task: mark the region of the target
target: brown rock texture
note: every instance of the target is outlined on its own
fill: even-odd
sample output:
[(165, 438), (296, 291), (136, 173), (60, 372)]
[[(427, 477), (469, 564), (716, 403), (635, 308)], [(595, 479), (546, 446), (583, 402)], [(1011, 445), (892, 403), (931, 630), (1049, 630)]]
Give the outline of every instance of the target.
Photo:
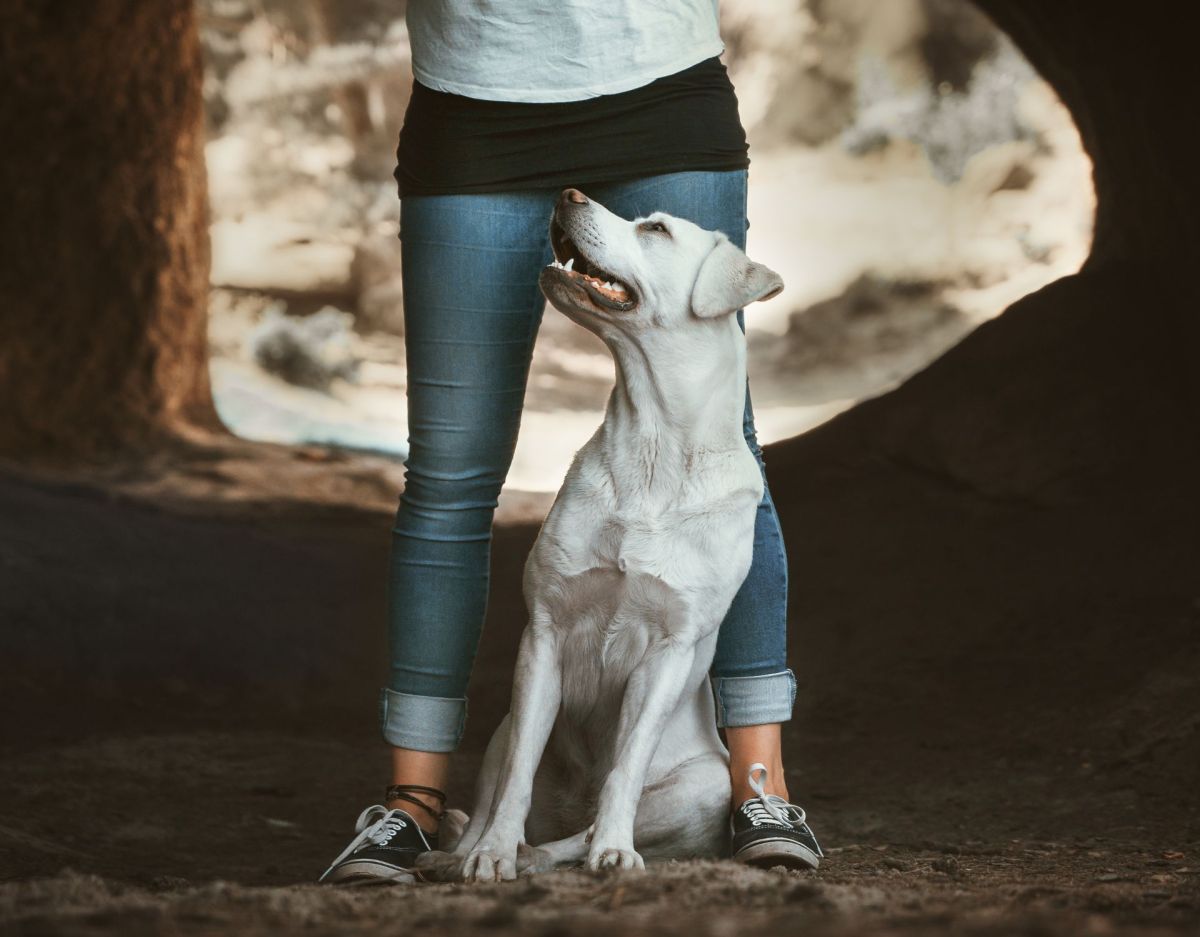
[[(387, 757), (374, 729), (376, 688), (383, 669), (382, 600), (390, 512), (317, 504), (308, 453), (299, 471), (280, 462), (255, 495), (214, 452), (167, 468), (145, 465), (122, 482), (0, 475), (0, 660), (0, 803), (0, 920), (28, 933), (365, 933), (409, 923), (435, 934), (1195, 934), (1200, 909), (1200, 497), (1200, 397), (1195, 276), (1197, 181), (1191, 170), (1191, 95), (1200, 73), (1190, 33), (1162, 7), (1113, 7), (1076, 0), (981, 0), (1071, 106), (1095, 163), (1099, 206), (1095, 253), (1082, 270), (1020, 301), (899, 388), (766, 453), (790, 552), (790, 659), (801, 683), (795, 717), (784, 730), (790, 790), (804, 803), (830, 857), (814, 877), (740, 870), (727, 863), (665, 864), (637, 877), (564, 872), (512, 885), (348, 892), (309, 884), (347, 841), (355, 813), (378, 796)], [(536, 524), (499, 527), (489, 617), (471, 688), (471, 718), (451, 789), (452, 802), (465, 805), (485, 740), (505, 710), (522, 609), (519, 572)], [(122, 319), (109, 309), (105, 323), (136, 348), (162, 317)], [(78, 368), (91, 350), (79, 336), (72, 356), (47, 357), (47, 367)], [(17, 383), (5, 331), (0, 386), (9, 400)], [(99, 417), (77, 397), (62, 419), (69, 429)], [(61, 267), (41, 290), (75, 290)], [(7, 226), (4, 245), (29, 261)], [(355, 476), (351, 466), (334, 464), (328, 477)]]
[(1124, 7), (1071, 2), (1048, 4), (983, 0), (978, 5), (1010, 34), (1071, 110), (1093, 162), (1098, 203), (1093, 253), (1081, 271), (1023, 299), (899, 390), (848, 415), (836, 433), (852, 427), (893, 458), (983, 492), (1032, 498), (1068, 496), (1091, 484), (1119, 485), (1122, 472), (1131, 480), (1147, 469), (1172, 475), (1200, 458), (1196, 428), (1200, 405), (1200, 374), (1194, 365), (1200, 335), (1194, 265), (1200, 192), (1192, 164), (1194, 126), (1181, 112), (1180, 91), (1196, 85), (1197, 67), (1181, 31)]
[(894, 391), (862, 404), (809, 434), (768, 449), (768, 471), (788, 537), (794, 584), (793, 665), (812, 682), (804, 727), (792, 726), (796, 747), (826, 726), (834, 701), (868, 714), (872, 733), (905, 741), (881, 772), (925, 745), (952, 751), (965, 766), (972, 746), (999, 743), (1009, 752), (1098, 762), (1144, 798), (1157, 789), (1194, 790), (1200, 781), (1200, 683), (1194, 667), (1200, 656), (1200, 375), (1195, 360), (1200, 341), (1195, 265), (1200, 185), (1190, 168), (1193, 128), (1182, 112), (1181, 89), (1196, 87), (1200, 69), (1183, 31), (1143, 11), (1077, 2), (980, 2), (1018, 44), (1071, 108), (1095, 165), (1098, 208), (1094, 251), (1080, 271), (1025, 297)]

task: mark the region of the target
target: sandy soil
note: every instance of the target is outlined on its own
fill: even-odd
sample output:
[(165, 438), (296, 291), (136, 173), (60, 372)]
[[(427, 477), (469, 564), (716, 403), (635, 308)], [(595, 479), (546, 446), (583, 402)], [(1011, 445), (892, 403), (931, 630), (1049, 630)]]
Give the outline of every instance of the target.
[(590, 874), (567, 871), (505, 885), (332, 890), (314, 886), (246, 886), (224, 881), (196, 885), (166, 875), (143, 887), (70, 871), (24, 884), (1, 886), (0, 909), (15, 933), (128, 934), (288, 933), (363, 934), (412, 929), (431, 934), (516, 933), (546, 935), (703, 934), (724, 937), (746, 933), (773, 934), (888, 935), (913, 933), (1080, 935), (1193, 933), (1196, 892), (1180, 895), (1172, 860), (1150, 855), (1122, 856), (1118, 873), (1111, 853), (1084, 845), (1032, 844), (939, 848), (874, 847), (839, 850), (832, 858), (834, 869), (815, 878), (779, 870), (757, 871), (714, 862), (670, 863), (643, 873)]
[[(1200, 517), (1182, 482), (1165, 477), (1117, 500), (1102, 493), (1033, 504), (948, 486), (923, 470), (855, 456), (840, 423), (767, 452), (775, 480), (804, 479), (777, 492), (792, 559), (792, 663), (802, 681), (795, 720), (787, 727), (789, 782), (830, 854), (817, 875), (749, 872), (727, 863), (679, 863), (624, 877), (568, 872), (514, 885), (344, 892), (310, 884), (348, 839), (355, 814), (378, 797), (385, 755), (375, 736), (375, 696), (382, 670), (382, 600), (389, 513), (369, 497), (372, 464), (258, 447), (265, 469), (251, 474), (251, 444), (189, 448), (151, 469), (53, 477), (7, 474), (0, 486), (0, 602), (5, 678), (0, 685), (0, 930), (25, 934), (355, 933), (414, 925), (435, 933), (834, 933), (1195, 933), (1200, 924), (1200, 850), (1195, 667), (1200, 657), (1194, 568)], [(489, 620), (472, 687), (472, 716), (451, 799), (463, 806), (484, 741), (505, 708), (512, 657), (523, 614), (516, 585), (539, 505), (531, 499), (498, 530)]]

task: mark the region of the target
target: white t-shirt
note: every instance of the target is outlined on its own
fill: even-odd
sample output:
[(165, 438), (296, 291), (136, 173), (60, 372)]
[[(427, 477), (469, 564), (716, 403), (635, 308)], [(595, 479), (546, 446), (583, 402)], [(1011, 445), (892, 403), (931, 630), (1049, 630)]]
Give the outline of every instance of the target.
[(723, 53), (718, 21), (718, 0), (408, 0), (407, 15), (414, 77), (428, 88), (474, 98), (518, 102), (564, 102), (628, 91)]

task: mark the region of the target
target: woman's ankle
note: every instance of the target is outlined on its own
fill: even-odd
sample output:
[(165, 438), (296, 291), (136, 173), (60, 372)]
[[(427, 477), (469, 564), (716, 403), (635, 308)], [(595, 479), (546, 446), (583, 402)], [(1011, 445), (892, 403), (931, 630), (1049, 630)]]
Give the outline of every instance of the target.
[(730, 755), (731, 803), (734, 810), (746, 801), (758, 795), (750, 783), (751, 767), (760, 763), (766, 770), (764, 777), (761, 772), (755, 772), (755, 780), (761, 784), (765, 793), (789, 799), (785, 773), (783, 769), (780, 725), (770, 725), (730, 728), (725, 729)]
[[(436, 834), (440, 826), (440, 818), (444, 809), (444, 804), (437, 798), (417, 792), (405, 791), (406, 797), (387, 800), (385, 805), (390, 809), (400, 809), (410, 815), (424, 832), (430, 834)], [(414, 800), (424, 805), (424, 809), (413, 802)]]
[[(387, 807), (400, 809), (411, 815), (420, 827), (427, 833), (437, 833), (439, 826), (439, 819), (445, 808), (445, 791), (449, 773), (450, 753), (435, 753), (392, 747), (392, 783), (388, 790)], [(393, 793), (400, 796), (391, 797)]]

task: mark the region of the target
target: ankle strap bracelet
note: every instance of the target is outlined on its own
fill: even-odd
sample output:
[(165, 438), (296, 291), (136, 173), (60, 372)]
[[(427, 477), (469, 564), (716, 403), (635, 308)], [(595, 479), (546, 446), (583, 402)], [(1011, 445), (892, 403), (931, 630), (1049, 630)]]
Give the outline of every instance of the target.
[[(406, 785), (397, 784), (388, 787), (385, 792), (385, 804), (397, 800), (404, 801), (422, 809), (436, 821), (440, 821), (445, 815), (444, 805), (446, 798), (446, 794), (439, 790), (429, 787), (418, 785)], [(415, 793), (423, 794), (437, 800), (443, 809), (436, 810), (416, 797), (411, 795)]]

